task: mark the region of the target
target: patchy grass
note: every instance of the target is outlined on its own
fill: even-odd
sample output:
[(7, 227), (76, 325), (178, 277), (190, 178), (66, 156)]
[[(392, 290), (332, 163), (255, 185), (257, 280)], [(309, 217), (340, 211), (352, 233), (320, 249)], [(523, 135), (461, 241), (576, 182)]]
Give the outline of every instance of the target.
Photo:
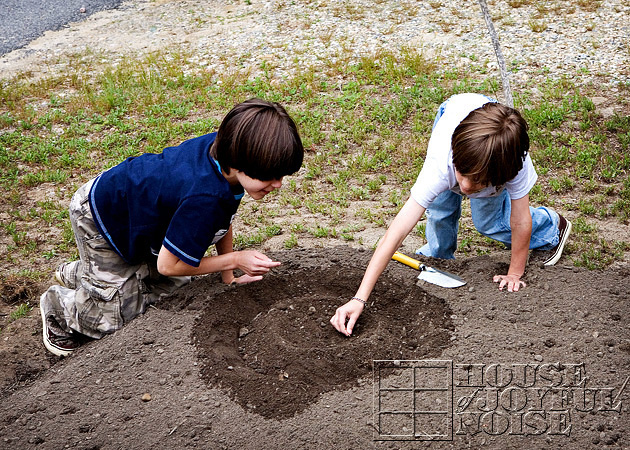
[[(307, 151), (304, 167), (296, 177), (288, 177), (282, 190), (261, 203), (245, 202), (239, 214), (235, 248), (258, 247), (277, 235), (285, 248), (296, 248), (304, 238), (369, 245), (359, 234), (368, 228), (385, 228), (405, 201), (422, 165), (436, 107), (450, 95), (471, 91), (496, 96), (501, 89), (497, 82), (486, 78), (483, 64), (462, 69), (444, 69), (411, 48), (397, 53), (381, 52), (354, 62), (340, 58), (321, 71), (302, 66), (293, 78), (275, 80), (265, 74), (250, 78), (247, 72), (220, 74), (207, 71), (190, 71), (189, 54), (153, 54), (142, 60), (127, 60), (91, 76), (78, 60), (73, 72), (32, 82), (26, 76), (0, 82), (0, 187), (4, 193), (0, 206), (0, 229), (3, 233), (3, 275), (21, 273), (35, 277), (64, 259), (77, 257), (67, 211), (68, 200), (81, 183), (130, 156), (159, 151), (191, 137), (216, 130), (221, 118), (235, 103), (254, 96), (283, 103), (297, 122)], [(605, 267), (622, 257), (626, 243), (607, 243), (599, 237), (594, 220), (605, 218), (628, 224), (630, 207), (630, 117), (621, 114), (602, 122), (590, 98), (595, 92), (577, 88), (568, 78), (536, 86), (541, 95), (517, 94), (516, 104), (530, 124), (531, 150), (540, 178), (531, 195), (533, 203), (570, 211), (577, 218), (575, 236), (567, 250), (575, 263), (589, 267)], [(482, 254), (495, 248), (471, 228), (462, 227), (460, 249), (465, 253)], [(357, 15), (353, 7), (339, 7), (338, 15)], [(630, 88), (622, 85), (619, 99), (628, 95)], [(296, 225), (299, 216), (309, 216), (308, 222)], [(511, 2), (516, 9), (532, 2)], [(416, 232), (422, 234), (422, 222)]]

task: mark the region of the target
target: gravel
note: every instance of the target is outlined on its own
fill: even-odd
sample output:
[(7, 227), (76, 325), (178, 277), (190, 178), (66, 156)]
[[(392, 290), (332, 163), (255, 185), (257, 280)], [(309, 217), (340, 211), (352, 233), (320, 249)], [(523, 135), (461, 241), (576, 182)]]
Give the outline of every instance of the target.
[(51, 29), (59, 29), (70, 20), (81, 20), (83, 16), (107, 9), (116, 7), (120, 4), (120, 0), (45, 0), (1, 0), (0, 5), (0, 55), (14, 50), (21, 47), (40, 35), (45, 31)]
[[(445, 68), (481, 65), (499, 79), (498, 66), (479, 4), (475, 1), (373, 1), (339, 0), (299, 1), (277, 0), (269, 1), (137, 0), (124, 3), (116, 10), (99, 13), (59, 31), (49, 32), (26, 47), (0, 57), (1, 76), (8, 77), (24, 69), (35, 75), (66, 70), (70, 62), (67, 55), (78, 54), (83, 58), (115, 64), (127, 55), (143, 55), (156, 50), (177, 49), (192, 52), (188, 71), (211, 70), (223, 73), (243, 71), (253, 77), (262, 74), (281, 79), (309, 66), (321, 68), (338, 62), (359, 60), (364, 57), (376, 58), (384, 52), (398, 53), (407, 48), (419, 50)], [(555, 1), (514, 0), (504, 1), (488, 1), (510, 74), (513, 89), (532, 85), (546, 78), (558, 79), (565, 76), (578, 85), (594, 82), (615, 89), (614, 84), (630, 82), (630, 5), (627, 0)], [(539, 5), (547, 5), (542, 12)]]

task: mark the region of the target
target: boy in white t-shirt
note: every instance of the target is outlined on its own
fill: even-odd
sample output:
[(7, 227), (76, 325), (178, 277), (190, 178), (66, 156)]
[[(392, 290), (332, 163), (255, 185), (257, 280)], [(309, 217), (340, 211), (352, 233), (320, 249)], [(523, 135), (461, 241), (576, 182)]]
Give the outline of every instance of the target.
[(544, 207), (534, 208), (529, 206), (529, 192), (538, 178), (528, 153), (529, 147), (528, 126), (518, 111), (480, 94), (467, 93), (453, 96), (441, 105), (436, 116), (423, 167), (411, 192), (411, 196), (392, 222), (372, 257), (355, 297), (339, 308), (331, 319), (331, 323), (338, 331), (349, 336), (378, 278), (384, 270), (392, 256), (426, 211), (427, 215), (426, 237), (428, 242), (416, 253), (439, 258), (452, 259), (456, 250), (462, 195), (469, 197), (473, 223), (479, 232), (511, 248), (511, 260), (507, 275), (494, 275), (493, 281), (499, 283), (499, 290), (517, 291), (526, 284), (521, 279), (524, 273), (529, 249), (552, 250), (544, 265), (553, 265), (559, 260), (571, 229), (571, 223), (554, 211)]

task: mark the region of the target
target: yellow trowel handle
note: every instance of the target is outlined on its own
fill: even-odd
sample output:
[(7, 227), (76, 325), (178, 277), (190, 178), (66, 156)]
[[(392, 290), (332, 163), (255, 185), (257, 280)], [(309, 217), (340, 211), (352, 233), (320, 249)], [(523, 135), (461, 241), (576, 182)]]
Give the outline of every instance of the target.
[(392, 257), (392, 259), (400, 262), (413, 268), (417, 270), (420, 270), (421, 265), (420, 261), (417, 260), (407, 256), (399, 252), (395, 252)]

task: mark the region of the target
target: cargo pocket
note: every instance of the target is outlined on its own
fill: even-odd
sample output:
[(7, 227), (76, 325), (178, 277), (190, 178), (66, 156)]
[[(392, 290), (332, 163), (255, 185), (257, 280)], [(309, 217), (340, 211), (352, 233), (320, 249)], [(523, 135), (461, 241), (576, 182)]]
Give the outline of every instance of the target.
[(81, 300), (77, 302), (78, 321), (80, 325), (82, 333), (95, 338), (100, 338), (102, 335), (112, 333), (123, 326), (123, 322), (120, 309), (120, 296), (118, 290), (112, 287), (102, 288), (95, 285), (83, 290), (85, 294)]
[(143, 264), (135, 266), (132, 266), (133, 272), (129, 274), (129, 277), (120, 289), (121, 301), (121, 313), (122, 319), (126, 324), (145, 311), (147, 305), (146, 298), (149, 294), (150, 290), (146, 283), (146, 279), (149, 274), (148, 268)]
[(93, 334), (85, 333), (93, 337), (114, 332), (122, 327), (124, 323), (121, 313), (121, 289), (126, 279), (126, 273), (130, 270), (128, 266), (111, 248), (103, 236), (98, 233), (89, 233), (82, 240), (84, 251), (83, 257), (84, 269), (81, 279), (81, 290), (85, 298), (81, 306), (77, 305), (81, 325), (91, 330)]
[(97, 301), (110, 302), (115, 296), (119, 289), (115, 287), (101, 287), (92, 285), (87, 288), (88, 293), (91, 298)]

